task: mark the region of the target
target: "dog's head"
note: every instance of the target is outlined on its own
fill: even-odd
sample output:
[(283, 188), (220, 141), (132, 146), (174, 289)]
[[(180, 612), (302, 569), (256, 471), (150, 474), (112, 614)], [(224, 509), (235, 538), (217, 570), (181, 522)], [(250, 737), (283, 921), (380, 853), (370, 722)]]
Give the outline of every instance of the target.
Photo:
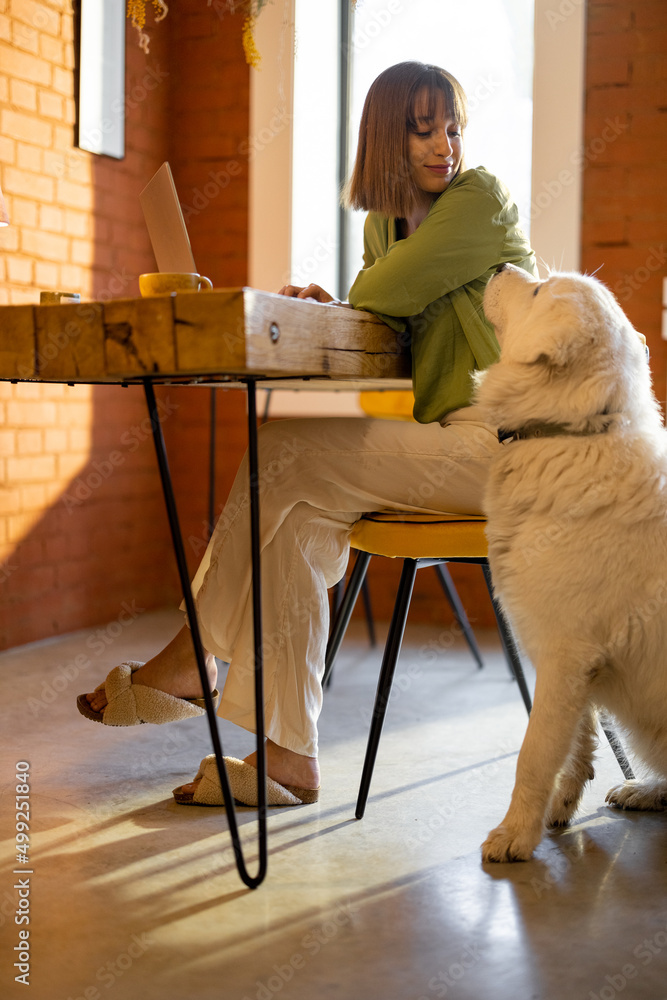
[(501, 359), (485, 372), (476, 373), (476, 401), (486, 408), (493, 422), (506, 429), (516, 429), (532, 422), (562, 423), (574, 430), (594, 430), (602, 428), (606, 415), (616, 414), (635, 420), (661, 421), (650, 386), (650, 376), (642, 337), (635, 331), (611, 292), (595, 278), (573, 273), (553, 273), (545, 280), (537, 280), (520, 268), (503, 264), (487, 285), (484, 298), (484, 313), (494, 326), (501, 348)]

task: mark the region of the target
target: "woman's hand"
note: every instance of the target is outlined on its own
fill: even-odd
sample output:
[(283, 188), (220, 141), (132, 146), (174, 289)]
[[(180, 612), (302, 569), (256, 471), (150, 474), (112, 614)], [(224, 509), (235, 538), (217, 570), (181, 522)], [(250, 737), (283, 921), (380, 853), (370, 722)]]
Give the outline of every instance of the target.
[(281, 288), (278, 294), (284, 295), (290, 297), (295, 297), (303, 299), (310, 298), (322, 303), (337, 302), (337, 300), (317, 284), (311, 284), (305, 287), (286, 285)]

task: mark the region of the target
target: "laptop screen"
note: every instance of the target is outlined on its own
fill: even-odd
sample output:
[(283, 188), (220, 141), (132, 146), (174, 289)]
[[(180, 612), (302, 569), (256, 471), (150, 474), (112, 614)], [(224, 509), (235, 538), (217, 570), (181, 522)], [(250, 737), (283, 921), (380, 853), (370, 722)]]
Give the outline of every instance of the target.
[(165, 161), (141, 192), (139, 196), (159, 272), (177, 272), (196, 273), (196, 268), (186, 227), (169, 164)]

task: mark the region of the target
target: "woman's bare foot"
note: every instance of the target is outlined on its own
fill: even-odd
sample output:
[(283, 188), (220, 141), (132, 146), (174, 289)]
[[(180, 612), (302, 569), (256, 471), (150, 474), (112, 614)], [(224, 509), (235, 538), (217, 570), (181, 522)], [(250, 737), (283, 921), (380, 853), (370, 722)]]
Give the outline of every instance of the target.
[[(203, 698), (201, 682), (193, 648), (190, 630), (185, 626), (163, 650), (132, 674), (132, 682), (155, 688), (181, 698)], [(85, 695), (93, 711), (102, 712), (108, 703), (104, 689)], [(205, 653), (206, 669), (211, 691), (215, 688), (217, 677), (217, 666), (213, 654)]]
[[(272, 779), (284, 786), (293, 786), (304, 789), (317, 789), (320, 785), (320, 773), (318, 759), (301, 755), (275, 744), (270, 740), (266, 740), (267, 775)], [(187, 793), (194, 793), (200, 781), (194, 781), (180, 786), (179, 791)], [(246, 763), (256, 768), (256, 751), (244, 758)]]

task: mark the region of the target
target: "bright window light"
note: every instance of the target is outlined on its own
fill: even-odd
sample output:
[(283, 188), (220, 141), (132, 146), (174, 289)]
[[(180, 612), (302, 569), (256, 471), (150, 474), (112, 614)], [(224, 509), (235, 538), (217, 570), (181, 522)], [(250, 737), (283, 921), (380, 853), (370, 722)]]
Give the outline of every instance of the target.
[[(358, 0), (354, 10), (351, 50), (350, 153), (353, 159), (363, 101), (371, 83), (382, 70), (400, 61), (413, 59), (442, 66), (459, 79), (469, 97), (470, 119), (466, 135), (466, 161), (469, 166), (484, 166), (506, 183), (519, 207), (523, 228), (529, 236), (532, 127), (533, 37), (534, 0), (476, 0), (465, 4), (445, 3), (441, 0)], [(336, 251), (337, 236), (336, 219), (339, 195), (336, 177), (338, 122), (337, 98), (338, 0), (296, 0), (296, 45), (293, 172), (292, 280), (299, 285), (313, 281), (332, 291), (339, 287)], [(348, 238), (349, 273), (340, 277), (340, 285), (347, 290), (362, 263), (363, 213), (351, 213)]]

